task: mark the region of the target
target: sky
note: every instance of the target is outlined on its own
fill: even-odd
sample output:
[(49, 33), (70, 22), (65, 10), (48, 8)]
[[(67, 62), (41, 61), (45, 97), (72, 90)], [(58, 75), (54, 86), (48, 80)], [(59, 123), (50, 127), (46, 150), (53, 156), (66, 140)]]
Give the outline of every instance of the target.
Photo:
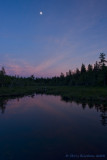
[[(82, 62), (87, 66), (89, 63), (92, 64), (99, 60), (99, 54), (103, 52), (103, 53), (107, 54), (107, 0), (0, 0), (0, 68), (4, 66), (7, 74), (12, 75), (26, 76), (31, 76), (32, 74), (36, 77), (46, 77), (59, 76), (61, 72), (66, 73), (69, 69), (73, 71), (78, 67), (80, 69)], [(40, 14), (41, 11), (44, 14)]]

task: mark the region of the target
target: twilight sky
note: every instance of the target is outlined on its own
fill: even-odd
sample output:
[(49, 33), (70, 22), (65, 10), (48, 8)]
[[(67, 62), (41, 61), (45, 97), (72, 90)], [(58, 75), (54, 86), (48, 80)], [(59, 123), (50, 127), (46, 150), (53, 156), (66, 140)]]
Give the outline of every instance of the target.
[[(12, 75), (29, 76), (33, 74), (37, 77), (47, 77), (58, 75), (62, 72), (65, 73), (70, 69), (75, 70), (77, 66), (79, 69), (83, 62), (86, 66), (90, 63), (93, 64), (98, 59), (100, 52), (107, 53), (107, 0), (0, 0), (0, 69), (3, 65), (5, 68), (7, 73)], [(43, 14), (39, 15), (42, 10)]]

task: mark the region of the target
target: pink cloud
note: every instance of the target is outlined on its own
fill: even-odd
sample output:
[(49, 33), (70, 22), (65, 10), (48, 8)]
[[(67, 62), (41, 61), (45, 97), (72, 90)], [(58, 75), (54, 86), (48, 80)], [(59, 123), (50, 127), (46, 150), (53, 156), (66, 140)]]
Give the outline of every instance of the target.
[(6, 73), (9, 74), (14, 75), (25, 76), (29, 76), (33, 74), (36, 76), (40, 76), (38, 77), (42, 76), (46, 77), (47, 76), (54, 76), (59, 74), (59, 68), (62, 68), (60, 67), (56, 68), (56, 64), (63, 60), (64, 59), (66, 55), (65, 54), (61, 54), (63, 55), (60, 55), (54, 58), (51, 58), (42, 62), (37, 66), (35, 66), (23, 60), (11, 59), (9, 58), (5, 61), (7, 61), (5, 67), (6, 65), (5, 69), (6, 67)]

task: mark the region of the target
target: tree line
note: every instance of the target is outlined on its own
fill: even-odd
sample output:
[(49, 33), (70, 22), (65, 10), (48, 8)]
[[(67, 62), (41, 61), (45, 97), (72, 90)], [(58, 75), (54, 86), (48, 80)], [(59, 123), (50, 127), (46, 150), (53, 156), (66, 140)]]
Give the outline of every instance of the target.
[(72, 86), (107, 86), (107, 68), (106, 64), (107, 62), (105, 57), (107, 56), (103, 53), (100, 53), (99, 60), (100, 61), (96, 61), (94, 65), (89, 64), (86, 69), (86, 67), (85, 64), (82, 64), (80, 69), (77, 68), (74, 73), (72, 70), (67, 71), (65, 76), (62, 72), (60, 76), (56, 76), (51, 78), (35, 78), (34, 75), (30, 75), (32, 76), (26, 78), (26, 77), (13, 76), (7, 75), (4, 67), (1, 68), (0, 73), (0, 87), (16, 87), (33, 86), (59, 86), (63, 85)]

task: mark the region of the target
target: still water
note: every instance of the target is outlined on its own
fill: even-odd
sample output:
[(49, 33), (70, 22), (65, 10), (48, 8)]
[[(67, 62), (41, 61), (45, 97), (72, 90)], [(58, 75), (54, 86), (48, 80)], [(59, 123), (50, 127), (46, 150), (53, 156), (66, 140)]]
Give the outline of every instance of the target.
[[(50, 160), (57, 160), (80, 159), (87, 160), (86, 156), (89, 155), (88, 160), (94, 159), (98, 160), (103, 159), (107, 159), (107, 139), (106, 112), (102, 106), (95, 106), (86, 104), (82, 104), (74, 102), (69, 102), (62, 100), (60, 96), (44, 95), (35, 95), (34, 96), (5, 100), (1, 99), (0, 106), (0, 112), (1, 110), (0, 117), (0, 160), (45, 160), (43, 159)], [(81, 155), (85, 155), (81, 159)], [(94, 156), (94, 158), (91, 157)]]

